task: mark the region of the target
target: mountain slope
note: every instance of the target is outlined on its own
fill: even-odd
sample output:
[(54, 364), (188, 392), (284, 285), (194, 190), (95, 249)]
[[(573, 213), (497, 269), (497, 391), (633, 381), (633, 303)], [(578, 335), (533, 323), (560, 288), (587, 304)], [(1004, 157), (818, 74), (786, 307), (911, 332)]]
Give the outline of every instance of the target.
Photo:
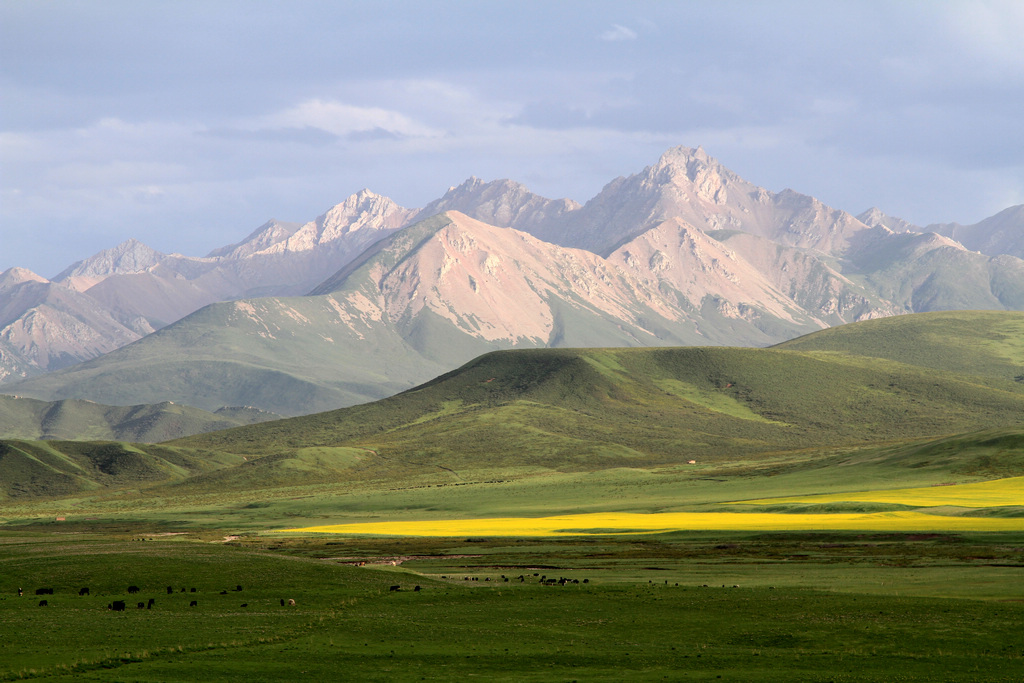
[(227, 454), (191, 453), (184, 449), (154, 445), (144, 446), (117, 442), (95, 443), (71, 441), (42, 442), (38, 441), (0, 440), (0, 500), (18, 500), (30, 498), (57, 498), (83, 492), (140, 487), (182, 480), (195, 475), (244, 462), (243, 458)]
[(923, 230), (935, 232), (951, 238), (971, 249), (993, 256), (1003, 254), (1024, 258), (1024, 205), (1017, 205), (1006, 209), (973, 225), (962, 225), (954, 223), (929, 225)]
[(0, 395), (0, 439), (58, 439), (111, 440), (150, 443), (274, 419), (280, 416), (250, 408), (225, 409), (211, 413), (187, 406), (166, 402), (154, 405), (139, 405), (123, 407), (103, 405), (88, 401), (68, 400), (45, 402), (29, 398)]
[(13, 268), (0, 274), (0, 381), (10, 381), (71, 365), (107, 352), (137, 339), (151, 330), (142, 320), (130, 328), (111, 316), (110, 312), (89, 297), (63, 285), (51, 282), (29, 271)]
[[(611, 349), (543, 349), (493, 352), (408, 392), (367, 405), (183, 439), (174, 445), (219, 450), (255, 456), (312, 448), (363, 448), (389, 468), (417, 465), (434, 471), (489, 468), (582, 469), (679, 464), (689, 460), (737, 460), (789, 449), (839, 447), (930, 437), (984, 429), (1024, 427), (1024, 385), (1004, 375), (1002, 355), (1024, 356), (1024, 337), (1005, 336), (1023, 323), (1020, 314), (991, 313), (989, 327), (978, 328), (972, 315), (947, 314), (953, 334), (933, 342), (913, 364), (843, 351), (846, 347), (884, 348), (889, 338), (927, 337), (941, 322), (929, 315), (857, 323), (809, 336), (814, 350), (713, 348)], [(966, 369), (957, 365), (956, 350), (979, 340), (1005, 345)]]
[(842, 253), (852, 235), (868, 227), (848, 214), (826, 206), (814, 198), (788, 190), (775, 194), (742, 179), (699, 148), (676, 147), (667, 151), (655, 164), (634, 175), (612, 181), (595, 197), (560, 221), (540, 226), (531, 232), (545, 240), (607, 254), (626, 241), (664, 220), (678, 218), (702, 231), (735, 230), (770, 239), (785, 245), (835, 254)]
[[(695, 231), (680, 241), (677, 225), (663, 225), (630, 247), (617, 263), (585, 251), (561, 248), (512, 229), (493, 227), (453, 211), (420, 222), (381, 241), (305, 297), (254, 299), (211, 305), (138, 342), (99, 359), (13, 387), (19, 394), (42, 398), (75, 397), (115, 404), (153, 403), (168, 399), (206, 409), (244, 403), (282, 414), (300, 414), (381, 398), (442, 373), (488, 350), (513, 347), (622, 346), (741, 342), (764, 344), (821, 327), (749, 268), (722, 250), (719, 243)], [(681, 290), (657, 282), (651, 264), (656, 262), (673, 272), (698, 271)]]
[(949, 373), (960, 373), (1007, 382), (1014, 381), (1024, 389), (1024, 313), (996, 311), (957, 311), (925, 313), (865, 322), (820, 331), (777, 345), (776, 350), (815, 351), (851, 354), (883, 359)]

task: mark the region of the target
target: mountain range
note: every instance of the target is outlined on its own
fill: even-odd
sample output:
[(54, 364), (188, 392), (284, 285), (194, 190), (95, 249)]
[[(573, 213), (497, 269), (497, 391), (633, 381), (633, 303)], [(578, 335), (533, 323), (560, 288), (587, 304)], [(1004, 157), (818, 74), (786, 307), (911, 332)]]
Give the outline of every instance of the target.
[(638, 174), (613, 180), (587, 204), (544, 198), (507, 179), (486, 183), (474, 177), (417, 211), (364, 189), (305, 225), (270, 220), (244, 239), (200, 258), (160, 253), (132, 240), (71, 266), (51, 280), (17, 267), (0, 274), (0, 378), (7, 392), (51, 401), (78, 398), (116, 405), (152, 404), (170, 400), (210, 411), (229, 405), (248, 405), (285, 415), (297, 415), (378, 399), (412, 387), (490, 350), (524, 347), (726, 345), (765, 346), (833, 325), (906, 313), (962, 309), (1024, 310), (1024, 207), (1014, 207), (972, 226), (938, 225), (920, 228), (871, 208), (857, 217), (790, 190), (774, 193), (747, 182), (699, 149), (678, 147)]

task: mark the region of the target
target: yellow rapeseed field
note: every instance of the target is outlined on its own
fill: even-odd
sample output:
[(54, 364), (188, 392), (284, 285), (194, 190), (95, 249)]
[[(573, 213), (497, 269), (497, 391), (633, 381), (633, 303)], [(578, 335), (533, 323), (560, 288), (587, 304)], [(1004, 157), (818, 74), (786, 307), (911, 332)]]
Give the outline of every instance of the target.
[(286, 532), (412, 536), (558, 536), (590, 534), (658, 533), (679, 530), (803, 530), (863, 530), (913, 532), (954, 531), (1024, 531), (1024, 518), (998, 518), (937, 516), (910, 511), (862, 514), (855, 513), (827, 514), (743, 513), (595, 513), (534, 518), (494, 518), (449, 520), (381, 522), (319, 526), (282, 530)]
[(1024, 506), (1024, 477), (1015, 477), (975, 483), (914, 488), (882, 490), (766, 499), (742, 501), (749, 504), (854, 502), (869, 503), (889, 503), (920, 507), (952, 506), (972, 508), (981, 508), (1005, 506)]

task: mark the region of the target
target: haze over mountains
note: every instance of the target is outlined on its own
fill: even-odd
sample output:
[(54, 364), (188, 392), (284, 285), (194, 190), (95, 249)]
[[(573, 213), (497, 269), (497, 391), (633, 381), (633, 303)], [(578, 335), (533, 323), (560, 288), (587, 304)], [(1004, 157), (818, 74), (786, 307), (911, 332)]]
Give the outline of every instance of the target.
[(132, 240), (71, 266), (51, 281), (20, 268), (0, 273), (0, 378), (7, 392), (49, 400), (83, 398), (121, 406), (171, 400), (209, 410), (247, 404), (291, 416), (377, 399), (418, 384), (490, 350), (521, 347), (708, 345), (766, 346), (827, 326), (903, 313), (960, 309), (1024, 310), (1024, 207), (1014, 207), (972, 226), (944, 225), (920, 228), (872, 209), (856, 217), (791, 190), (774, 193), (745, 181), (700, 150), (679, 147), (636, 175), (614, 180), (586, 204), (540, 197), (516, 182), (468, 180), (421, 210), (408, 209), (364, 189), (306, 225), (269, 221), (241, 241), (200, 258), (160, 253)]

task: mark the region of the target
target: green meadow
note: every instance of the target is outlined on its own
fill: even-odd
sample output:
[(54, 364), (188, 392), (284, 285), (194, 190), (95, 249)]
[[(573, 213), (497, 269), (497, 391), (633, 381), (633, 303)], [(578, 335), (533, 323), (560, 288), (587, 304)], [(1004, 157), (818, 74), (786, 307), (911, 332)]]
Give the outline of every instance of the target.
[[(189, 680), (537, 680), (1017, 681), (1024, 678), (1024, 424), (1024, 316), (1012, 313), (963, 312), (909, 316), (827, 330), (771, 349), (722, 348), (539, 350), (491, 353), (418, 388), (372, 404), (159, 443), (5, 440), (0, 446), (0, 680), (184, 681)], [(654, 528), (616, 522), (654, 517), (738, 522)], [(501, 524), (532, 524), (562, 516), (555, 533), (501, 533)], [(412, 525), (428, 521), (441, 535), (415, 535)], [(858, 520), (856, 528), (829, 527), (834, 516)]]

